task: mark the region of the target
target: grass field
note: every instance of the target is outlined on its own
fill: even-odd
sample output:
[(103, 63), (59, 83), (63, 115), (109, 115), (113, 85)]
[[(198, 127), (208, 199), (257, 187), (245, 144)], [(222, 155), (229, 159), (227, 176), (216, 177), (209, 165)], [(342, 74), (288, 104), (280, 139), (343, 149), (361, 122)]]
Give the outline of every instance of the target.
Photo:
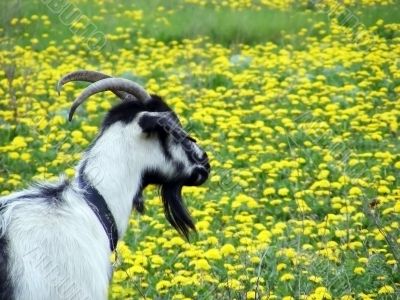
[[(184, 189), (185, 198), (199, 232), (191, 235), (190, 243), (183, 240), (166, 221), (156, 187), (147, 189), (146, 196), (146, 215), (133, 214), (124, 241), (119, 243), (110, 299), (380, 299), (400, 299), (400, 98), (400, 2), (394, 0), (304, 1), (244, 0), (214, 1), (199, 0), (171, 1), (52, 1), (48, 0), (0, 2), (0, 195), (28, 186), (34, 180), (51, 180), (64, 172), (71, 177), (82, 152), (95, 137), (102, 117), (116, 101), (111, 92), (95, 96), (79, 110), (72, 123), (67, 122), (68, 107), (84, 85), (68, 84), (59, 97), (54, 87), (62, 74), (78, 69), (92, 69), (136, 80), (152, 92), (163, 96), (178, 114), (188, 130), (210, 154), (213, 175), (205, 186)], [(59, 10), (57, 4), (68, 5), (69, 16)], [(78, 22), (70, 22), (75, 14), (83, 16)]]

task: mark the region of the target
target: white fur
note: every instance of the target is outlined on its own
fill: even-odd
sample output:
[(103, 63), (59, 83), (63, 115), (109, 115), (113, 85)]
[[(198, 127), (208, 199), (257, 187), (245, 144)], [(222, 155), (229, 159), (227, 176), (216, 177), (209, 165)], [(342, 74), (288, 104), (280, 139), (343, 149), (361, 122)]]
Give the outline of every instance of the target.
[(93, 213), (77, 192), (70, 188), (64, 192), (64, 203), (59, 207), (50, 205), (41, 199), (17, 200), (11, 201), (6, 210), (6, 215), (10, 221), (5, 232), (8, 239), (11, 265), (10, 273), (15, 291), (16, 299), (32, 300), (43, 299), (106, 299), (110, 273), (109, 252), (108, 240), (103, 228)]
[[(62, 202), (54, 204), (42, 198), (25, 199), (26, 195), (30, 195), (39, 189), (32, 188), (0, 199), (5, 206), (2, 215), (0, 233), (8, 239), (11, 267), (10, 272), (16, 298), (21, 300), (86, 299), (98, 300), (107, 299), (107, 292), (111, 274), (109, 241), (100, 222), (82, 197), (83, 191), (79, 189), (76, 177), (63, 193)], [(104, 131), (91, 149), (87, 151), (77, 169), (81, 168), (86, 161), (86, 176), (105, 199), (115, 219), (120, 237), (122, 237), (127, 227), (132, 208), (133, 196), (138, 192), (142, 172), (146, 169), (156, 169), (168, 176), (174, 176), (173, 166), (164, 158), (159, 141), (153, 137), (147, 138), (135, 121), (127, 125), (117, 122)], [(183, 161), (188, 167), (187, 157), (178, 148), (173, 151), (175, 157)]]

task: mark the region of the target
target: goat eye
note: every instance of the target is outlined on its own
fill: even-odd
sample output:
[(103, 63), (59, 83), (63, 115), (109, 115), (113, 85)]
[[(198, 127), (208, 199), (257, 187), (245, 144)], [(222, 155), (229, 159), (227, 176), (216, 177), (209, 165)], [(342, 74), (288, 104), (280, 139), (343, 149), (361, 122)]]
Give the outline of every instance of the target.
[(189, 136), (188, 135), (187, 139), (195, 143), (197, 142), (196, 139), (193, 138)]

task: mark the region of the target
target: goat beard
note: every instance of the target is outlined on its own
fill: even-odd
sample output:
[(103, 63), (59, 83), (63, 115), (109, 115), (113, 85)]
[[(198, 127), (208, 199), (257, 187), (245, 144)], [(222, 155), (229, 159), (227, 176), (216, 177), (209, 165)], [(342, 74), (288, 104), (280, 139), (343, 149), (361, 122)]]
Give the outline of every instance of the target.
[[(183, 184), (181, 183), (176, 182), (172, 183), (165, 183), (160, 186), (161, 195), (162, 201), (164, 208), (164, 213), (166, 218), (173, 227), (182, 235), (189, 241), (189, 234), (190, 230), (196, 231), (196, 228), (190, 215), (186, 207), (182, 198), (182, 192)], [(133, 208), (137, 210), (139, 213), (143, 214), (145, 211), (143, 196), (141, 191), (133, 200)]]
[(161, 186), (161, 196), (164, 207), (164, 212), (167, 219), (172, 226), (189, 241), (189, 234), (190, 230), (196, 231), (196, 228), (190, 215), (186, 207), (182, 198), (182, 192), (183, 184), (179, 183), (166, 183)]

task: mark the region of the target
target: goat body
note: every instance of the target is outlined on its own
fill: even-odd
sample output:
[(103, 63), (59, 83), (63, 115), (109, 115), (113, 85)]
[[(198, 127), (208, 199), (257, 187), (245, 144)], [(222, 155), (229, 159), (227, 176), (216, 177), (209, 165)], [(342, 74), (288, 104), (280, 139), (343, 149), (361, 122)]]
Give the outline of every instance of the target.
[[(0, 199), (0, 299), (42, 300), (65, 299), (107, 299), (109, 284), (112, 272), (110, 261), (110, 237), (106, 231), (106, 227), (99, 216), (98, 207), (91, 207), (86, 200), (88, 189), (80, 184), (81, 176), (85, 176), (88, 185), (101, 196), (113, 218), (118, 238), (122, 238), (127, 228), (132, 208), (143, 210), (142, 190), (149, 184), (156, 184), (161, 186), (163, 200), (167, 220), (182, 234), (187, 235), (189, 229), (195, 229), (181, 198), (180, 192), (182, 185), (201, 185), (208, 177), (210, 169), (206, 155), (188, 135), (184, 133), (176, 116), (158, 96), (151, 96), (144, 102), (134, 98), (115, 107), (108, 113), (98, 136), (84, 154), (82, 159), (76, 169), (77, 176), (70, 181), (62, 177), (55, 183), (42, 183)], [(118, 91), (113, 90), (117, 95), (133, 92), (118, 85)], [(138, 96), (131, 93), (133, 98)]]

